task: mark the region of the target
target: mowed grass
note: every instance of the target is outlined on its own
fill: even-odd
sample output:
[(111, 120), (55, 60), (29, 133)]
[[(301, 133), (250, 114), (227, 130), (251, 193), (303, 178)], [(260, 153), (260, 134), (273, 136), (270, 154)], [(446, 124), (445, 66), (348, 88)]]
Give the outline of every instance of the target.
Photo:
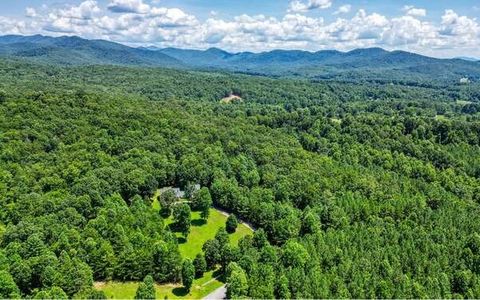
[[(189, 293), (179, 284), (172, 284), (160, 285), (156, 284), (156, 299), (178, 299), (182, 298), (195, 299), (201, 299), (223, 285), (223, 283), (214, 278), (214, 272), (208, 272), (201, 278), (195, 280)], [(138, 282), (110, 282), (106, 283), (98, 282), (95, 285), (96, 289), (104, 291), (105, 294), (108, 299), (133, 299), (139, 284)]]
[[(193, 259), (197, 254), (202, 252), (202, 247), (205, 241), (214, 238), (217, 231), (220, 227), (224, 227), (228, 217), (217, 210), (212, 208), (207, 223), (200, 216), (200, 212), (192, 212), (192, 224), (190, 232), (186, 241), (181, 233), (176, 233), (179, 240), (179, 250), (183, 258)], [(170, 299), (186, 298), (191, 299), (201, 299), (223, 285), (216, 277), (215, 272), (211, 272), (205, 273), (203, 277), (195, 280), (189, 294), (180, 284), (156, 285), (157, 299), (163, 299), (166, 297)], [(108, 299), (133, 299), (139, 284), (138, 282), (108, 282), (106, 283), (96, 283), (95, 286), (98, 290), (104, 291)], [(231, 244), (236, 246), (241, 238), (252, 233), (251, 229), (243, 224), (239, 224), (235, 233), (229, 235)], [(160, 206), (155, 196), (151, 206), (158, 211)], [(173, 218), (171, 217), (165, 221), (167, 227), (173, 222)]]
[(152, 198), (152, 208), (157, 211), (160, 211), (160, 204), (158, 199), (160, 195), (160, 190), (157, 190), (154, 194)]
[[(179, 250), (182, 256), (183, 257), (193, 259), (196, 255), (202, 251), (202, 247), (205, 242), (210, 239), (213, 239), (219, 228), (224, 227), (227, 219), (227, 217), (219, 211), (212, 208), (210, 211), (210, 215), (206, 223), (200, 216), (200, 212), (192, 212), (192, 225), (186, 242), (181, 233), (176, 233), (179, 240)], [(243, 237), (253, 233), (245, 224), (239, 224), (235, 233), (229, 235), (230, 243), (235, 246), (238, 245), (238, 241)], [(166, 226), (168, 226), (174, 221), (170, 217), (166, 222)]]

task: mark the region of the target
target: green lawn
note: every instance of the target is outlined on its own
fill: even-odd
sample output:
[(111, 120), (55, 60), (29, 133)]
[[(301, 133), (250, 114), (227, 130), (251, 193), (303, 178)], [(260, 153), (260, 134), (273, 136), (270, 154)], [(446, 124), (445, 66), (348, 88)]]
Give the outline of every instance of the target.
[[(190, 234), (185, 242), (181, 233), (176, 233), (179, 238), (179, 250), (183, 258), (193, 259), (196, 255), (202, 251), (202, 247), (205, 241), (209, 239), (213, 239), (218, 229), (225, 225), (227, 217), (219, 211), (211, 208), (209, 217), (206, 223), (200, 217), (200, 212), (192, 212), (192, 224)], [(195, 280), (193, 285), (188, 295), (181, 285), (156, 285), (157, 295), (157, 299), (164, 299), (166, 295), (170, 299), (184, 298), (195, 299), (200, 299), (207, 295), (224, 284), (213, 277), (214, 272), (208, 272), (201, 278)], [(107, 283), (95, 283), (96, 288), (104, 291), (108, 298), (115, 299), (133, 299), (139, 282), (109, 282)], [(245, 224), (239, 224), (236, 232), (230, 235), (230, 241), (232, 245), (237, 245), (240, 238), (253, 233)], [(160, 208), (155, 196), (152, 205), (156, 210)], [(167, 227), (174, 221), (170, 218), (165, 222)]]
[[(166, 296), (169, 299), (177, 299), (181, 298), (196, 299), (200, 299), (207, 295), (224, 284), (213, 277), (213, 272), (208, 272), (201, 278), (195, 280), (191, 289), (190, 293), (187, 294), (183, 287), (180, 285), (171, 284), (167, 285), (156, 285), (156, 299), (165, 299)], [(99, 290), (103, 290), (108, 299), (133, 299), (135, 295), (139, 282), (110, 282), (106, 283), (96, 282), (95, 287)]]
[[(182, 257), (193, 259), (196, 255), (202, 251), (203, 244), (209, 239), (213, 239), (218, 229), (223, 226), (224, 228), (227, 217), (217, 210), (212, 208), (210, 211), (210, 215), (206, 224), (203, 219), (201, 219), (199, 212), (192, 212), (192, 226), (186, 242), (185, 242), (181, 233), (176, 233), (179, 238), (179, 249)], [(252, 233), (250, 229), (243, 224), (239, 224), (236, 232), (229, 235), (230, 239), (232, 245), (237, 245), (240, 238)], [(172, 217), (166, 220), (166, 227), (173, 222)]]
[(157, 190), (154, 194), (152, 198), (152, 208), (156, 210), (156, 211), (160, 211), (160, 204), (158, 198), (160, 195), (160, 190)]

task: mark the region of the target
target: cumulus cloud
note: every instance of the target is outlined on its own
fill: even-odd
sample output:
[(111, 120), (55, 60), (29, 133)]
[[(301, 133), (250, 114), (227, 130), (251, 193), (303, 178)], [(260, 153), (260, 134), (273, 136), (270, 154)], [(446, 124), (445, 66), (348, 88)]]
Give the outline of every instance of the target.
[(36, 12), (35, 8), (29, 7), (27, 7), (25, 13), (26, 17), (33, 18), (37, 16), (37, 12)]
[(345, 4), (347, 5), (343, 5), (338, 8), (334, 13), (334, 15), (343, 14), (349, 13), (351, 10), (351, 5), (349, 4)]
[(142, 0), (114, 0), (109, 3), (108, 8), (111, 11), (115, 13), (135, 13), (144, 14), (148, 12), (150, 8), (149, 4), (144, 4)]
[(298, 13), (308, 12), (309, 11), (315, 9), (324, 9), (328, 8), (332, 6), (332, 0), (309, 0), (306, 2), (298, 0), (294, 0), (290, 2), (289, 8), (289, 12)]
[(227, 18), (217, 14), (209, 14), (205, 20), (200, 20), (195, 16), (181, 9), (172, 7), (163, 7), (161, 2), (134, 0), (112, 0), (104, 6), (93, 0), (85, 0), (77, 5), (66, 5), (59, 7), (26, 8), (25, 14), (28, 18), (0, 17), (0, 34), (28, 34), (41, 33), (51, 35), (77, 35), (87, 38), (99, 38), (134, 45), (154, 45), (161, 47), (204, 48), (217, 47), (232, 51), (264, 51), (278, 48), (287, 49), (301, 49), (314, 51), (324, 49), (350, 50), (354, 48), (379, 46), (390, 49), (403, 49), (431, 55), (445, 55), (449, 53), (480, 56), (480, 25), (476, 19), (462, 16), (451, 10), (446, 10), (439, 20), (426, 20), (422, 18), (426, 13), (412, 6), (404, 7), (404, 14), (394, 17), (388, 17), (381, 14), (360, 9), (348, 18), (346, 14), (351, 11), (351, 6), (345, 5), (338, 7), (335, 13), (338, 17), (328, 22), (320, 17), (313, 17), (303, 14), (305, 11), (330, 7), (332, 1), (295, 1), (290, 3), (295, 8), (281, 17), (274, 17), (266, 15), (240, 15)]
[(415, 17), (425, 17), (427, 13), (425, 9), (417, 8), (416, 8), (413, 6), (406, 5), (408, 6), (404, 6), (403, 10), (406, 14), (407, 15)]
[(479, 24), (477, 23), (475, 19), (471, 19), (465, 16), (460, 16), (452, 10), (446, 10), (442, 18), (442, 28), (441, 33), (445, 35), (454, 36), (467, 36), (473, 38), (475, 38), (480, 32)]

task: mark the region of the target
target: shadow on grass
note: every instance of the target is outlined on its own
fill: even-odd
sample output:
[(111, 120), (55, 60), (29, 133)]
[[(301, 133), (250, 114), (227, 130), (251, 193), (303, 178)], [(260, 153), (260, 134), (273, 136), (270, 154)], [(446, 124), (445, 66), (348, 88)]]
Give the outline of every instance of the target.
[(199, 227), (205, 225), (207, 223), (206, 220), (202, 219), (195, 219), (191, 221), (191, 225), (197, 227)]
[(187, 295), (188, 295), (188, 291), (183, 287), (176, 287), (178, 288), (174, 288), (172, 291), (173, 294), (178, 297), (183, 297)]
[(223, 283), (226, 283), (226, 279), (223, 273), (222, 272), (221, 268), (220, 268), (216, 270), (215, 270), (212, 275), (215, 278), (217, 278), (217, 280)]
[(180, 232), (180, 230), (177, 225), (176, 223), (172, 223), (168, 225), (169, 228), (171, 232)]

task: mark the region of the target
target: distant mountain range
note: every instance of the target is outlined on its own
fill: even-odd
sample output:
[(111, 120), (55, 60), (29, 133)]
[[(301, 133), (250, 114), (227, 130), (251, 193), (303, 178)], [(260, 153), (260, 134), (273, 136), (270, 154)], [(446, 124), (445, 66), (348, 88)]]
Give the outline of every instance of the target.
[(455, 57), (458, 59), (469, 61), (477, 62), (480, 61), (480, 59), (472, 57)]
[(45, 63), (50, 63), (66, 65), (76, 65), (99, 64), (151, 66), (156, 66), (175, 67), (183, 63), (161, 52), (129, 47), (121, 44), (100, 40), (89, 40), (76, 37), (51, 37), (39, 35), (31, 36), (25, 36), (9, 35), (0, 37), (0, 56), (6, 57), (27, 59)]
[(26, 36), (9, 35), (0, 37), (0, 57), (31, 60), (36, 62), (66, 65), (83, 65), (92, 64), (163, 67), (189, 69), (220, 70), (272, 76), (298, 76), (321, 79), (369, 80), (411, 81), (442, 80), (458, 82), (462, 78), (466, 77), (472, 80), (480, 80), (480, 62), (464, 58), (450, 59), (438, 59), (402, 51), (387, 51), (380, 48), (357, 49), (349, 52), (341, 52), (332, 50), (313, 52), (294, 50), (277, 50), (259, 53), (246, 52), (230, 53), (217, 48), (205, 50), (189, 50), (173, 48), (162, 48), (151, 47), (133, 48), (121, 44), (100, 40), (89, 40), (76, 37), (49, 37), (40, 35)]

